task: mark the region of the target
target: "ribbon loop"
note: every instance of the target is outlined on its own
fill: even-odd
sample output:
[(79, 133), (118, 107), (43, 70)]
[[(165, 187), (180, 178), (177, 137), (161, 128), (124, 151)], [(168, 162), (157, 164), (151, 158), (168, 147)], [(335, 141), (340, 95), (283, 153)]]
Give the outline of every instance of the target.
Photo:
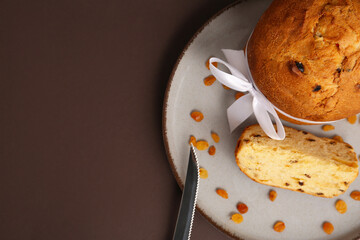
[[(285, 131), (282, 123), (275, 110), (273, 104), (266, 99), (253, 85), (251, 79), (251, 75), (248, 71), (247, 60), (243, 51), (223, 50), (224, 53), (229, 62), (234, 63), (232, 65), (218, 58), (210, 58), (209, 63), (210, 70), (217, 80), (228, 87), (237, 91), (244, 92), (250, 92), (236, 101), (227, 109), (228, 120), (231, 132), (248, 118), (253, 112), (257, 120), (262, 129), (271, 139), (282, 140), (285, 138)], [(214, 62), (220, 63), (226, 66), (232, 74), (222, 71), (213, 65)], [(273, 123), (271, 117), (275, 120), (276, 126), (276, 130)]]

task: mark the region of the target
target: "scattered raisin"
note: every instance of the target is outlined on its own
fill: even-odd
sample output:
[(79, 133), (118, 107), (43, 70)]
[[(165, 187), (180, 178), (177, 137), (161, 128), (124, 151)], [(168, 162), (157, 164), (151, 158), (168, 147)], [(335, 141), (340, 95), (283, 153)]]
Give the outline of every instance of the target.
[(191, 114), (190, 114), (193, 119), (197, 122), (198, 122), (202, 121), (204, 117), (202, 113), (199, 111), (192, 111)]
[(355, 124), (357, 119), (357, 116), (355, 115), (348, 117), (347, 120), (350, 124)]
[(304, 174), (306, 177), (311, 178), (311, 176), (307, 174)]
[(290, 184), (289, 183), (285, 183), (286, 186), (290, 186)]
[(338, 189), (340, 190), (339, 191), (344, 192), (346, 191), (342, 189)]
[(298, 163), (298, 160), (290, 160), (290, 163), (294, 164), (292, 163)]
[[(210, 63), (209, 64), (210, 57), (206, 62), (206, 66), (209, 71), (210, 69), (209, 65)], [(217, 67), (219, 65), (217, 64), (219, 63), (215, 62), (214, 61), (213, 66)]]
[(322, 193), (315, 193), (320, 196), (325, 194)]
[(273, 229), (277, 232), (281, 232), (285, 230), (285, 223), (281, 221), (278, 221), (274, 224)]
[(348, 184), (349, 183), (345, 181), (344, 183), (347, 187)]
[(192, 144), (195, 148), (196, 144), (196, 138), (194, 136), (190, 136), (189, 144), (191, 145)]
[(344, 142), (342, 137), (337, 135), (333, 137), (333, 139), (339, 142)]
[(356, 191), (353, 191), (350, 195), (350, 197), (354, 199), (355, 200), (360, 201), (360, 191), (354, 190)]
[(300, 192), (304, 192), (304, 190), (300, 189), (296, 189)]
[(247, 139), (243, 139), (243, 141), (247, 143), (248, 142), (251, 140)]
[(301, 186), (305, 185), (303, 184), (305, 183), (300, 181), (297, 183)]
[(317, 92), (317, 91), (321, 90), (321, 86), (320, 85), (316, 85), (313, 89), (313, 92)]
[(316, 140), (311, 138), (307, 138), (306, 140), (312, 142), (316, 141)]
[(277, 192), (274, 190), (270, 190), (269, 194), (269, 198), (271, 201), (275, 201), (275, 200), (277, 196)]
[(215, 155), (216, 151), (216, 148), (213, 146), (211, 146), (208, 151), (209, 155)]
[(227, 90), (228, 90), (232, 89), (226, 86), (226, 85), (222, 84), (223, 88)]
[(248, 209), (248, 206), (247, 205), (243, 203), (239, 203), (238, 205), (237, 203), (237, 210), (242, 214), (243, 214), (247, 213)]
[(235, 97), (236, 100), (245, 95), (241, 92), (236, 92)]
[(309, 134), (307, 133), (309, 132), (303, 131), (301, 132), (305, 135)]
[(333, 141), (328, 142), (332, 145), (337, 144), (335, 143), (337, 142)]
[(208, 149), (209, 145), (207, 141), (203, 140), (200, 140), (196, 142), (195, 147), (199, 150), (204, 150)]
[(232, 221), (237, 224), (241, 223), (243, 220), (243, 216), (241, 214), (237, 213), (236, 213), (232, 215), (231, 218)]
[(202, 168), (200, 168), (199, 171), (200, 178), (204, 179), (208, 178), (208, 171), (206, 169)]
[(336, 128), (332, 125), (323, 125), (322, 128), (323, 131), (330, 131), (335, 129)]
[(304, 67), (302, 63), (300, 62), (295, 61), (296, 66), (299, 70), (299, 71), (303, 73), (304, 71)]
[(341, 68), (337, 68), (336, 70), (339, 74), (341, 72)]
[(338, 200), (335, 205), (336, 210), (341, 214), (344, 214), (347, 210), (347, 206), (345, 202), (346, 201), (340, 200)]
[(205, 86), (211, 86), (216, 80), (216, 78), (212, 75), (209, 76), (204, 79), (204, 82)]
[(218, 195), (225, 199), (228, 199), (228, 194), (226, 190), (222, 189), (217, 189), (216, 192)]
[(329, 222), (324, 222), (323, 225), (323, 229), (325, 233), (330, 234), (332, 233), (334, 229), (333, 225)]
[(220, 140), (220, 138), (218, 134), (214, 132), (211, 132), (211, 136), (216, 143), (218, 143)]
[(255, 135), (252, 136), (254, 137), (261, 137), (261, 135), (257, 134)]

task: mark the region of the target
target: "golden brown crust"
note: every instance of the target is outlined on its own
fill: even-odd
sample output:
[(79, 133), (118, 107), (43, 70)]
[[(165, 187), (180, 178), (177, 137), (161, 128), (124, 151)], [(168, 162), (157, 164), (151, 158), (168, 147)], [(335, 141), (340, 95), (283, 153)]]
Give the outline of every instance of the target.
[[(273, 185), (271, 184), (258, 181), (247, 173), (247, 171), (241, 166), (240, 161), (237, 156), (239, 152), (244, 144), (244, 138), (247, 131), (253, 127), (259, 125), (257, 124), (254, 125), (251, 125), (245, 128), (238, 140), (235, 151), (235, 159), (238, 166), (243, 173), (252, 180), (258, 183), (270, 186), (275, 187), (281, 188), (297, 192), (301, 192), (301, 191), (295, 189)], [(337, 195), (332, 196), (318, 195), (311, 193), (307, 192), (303, 192), (304, 193), (318, 197), (328, 198), (332, 198), (343, 194), (346, 192), (350, 185), (356, 178), (358, 176), (359, 172), (358, 172), (356, 177), (351, 181), (349, 181), (349, 183), (343, 193), (340, 193)], [(308, 132), (307, 136), (310, 137), (316, 137), (316, 136)], [(329, 141), (333, 141), (334, 140), (330, 139), (324, 137), (320, 139), (325, 139)], [(353, 149), (351, 145), (344, 143), (346, 144), (352, 149)]]
[(249, 42), (248, 49), (249, 66), (255, 82), (262, 93), (278, 108), (295, 117), (316, 121), (326, 121), (342, 119), (360, 112), (360, 56), (360, 0), (306, 0), (300, 1), (296, 0), (274, 0), (269, 8), (260, 19)]

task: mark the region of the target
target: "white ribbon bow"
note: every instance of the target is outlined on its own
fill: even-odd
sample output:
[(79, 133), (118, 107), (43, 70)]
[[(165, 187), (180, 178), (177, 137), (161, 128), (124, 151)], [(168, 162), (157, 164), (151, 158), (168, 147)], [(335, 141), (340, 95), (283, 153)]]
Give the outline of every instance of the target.
[[(228, 50), (222, 50), (229, 64), (217, 58), (210, 58), (209, 63), (210, 70), (217, 80), (228, 87), (237, 91), (244, 92), (249, 92), (249, 93), (235, 101), (227, 110), (228, 119), (231, 132), (249, 117), (253, 112), (257, 120), (262, 129), (271, 139), (282, 140), (285, 138), (285, 131), (282, 123), (276, 112), (273, 104), (261, 93), (254, 87), (244, 51)], [(220, 70), (213, 65), (214, 62), (220, 63), (226, 66), (230, 70), (231, 74), (225, 72)], [(275, 129), (270, 116), (272, 116), (276, 123), (277, 131)]]

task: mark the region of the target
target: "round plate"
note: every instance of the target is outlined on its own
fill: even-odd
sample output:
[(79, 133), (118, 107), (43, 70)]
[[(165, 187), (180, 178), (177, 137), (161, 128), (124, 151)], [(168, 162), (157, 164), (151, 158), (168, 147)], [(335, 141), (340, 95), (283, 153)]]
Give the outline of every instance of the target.
[[(295, 240), (332, 239), (351, 240), (360, 238), (360, 202), (350, 198), (349, 194), (356, 189), (360, 190), (360, 181), (358, 177), (343, 195), (332, 199), (321, 198), (297, 192), (276, 188), (278, 195), (277, 199), (272, 203), (268, 198), (268, 191), (275, 188), (254, 182), (240, 171), (235, 161), (234, 152), (238, 137), (246, 126), (256, 123), (255, 119), (251, 117), (230, 135), (226, 114), (226, 110), (235, 100), (235, 91), (224, 89), (218, 81), (211, 86), (204, 86), (203, 79), (212, 73), (205, 67), (206, 60), (211, 56), (215, 56), (225, 59), (220, 49), (242, 49), (249, 35), (261, 15), (272, 1), (258, 0), (234, 3), (212, 18), (199, 30), (188, 44), (178, 60), (169, 82), (166, 94), (163, 115), (164, 119), (163, 126), (164, 139), (168, 158), (174, 174), (178, 183), (182, 188), (185, 178), (189, 153), (189, 147), (188, 143), (190, 135), (206, 140), (217, 148), (215, 156), (210, 156), (207, 151), (197, 151), (201, 167), (207, 169), (209, 175), (208, 179), (201, 179), (200, 184), (197, 208), (207, 219), (224, 232), (235, 238), (248, 240), (255, 239), (288, 239)], [(356, 143), (360, 143), (360, 125), (358, 121), (353, 125), (344, 120), (334, 123), (335, 130), (327, 132), (322, 131), (320, 126), (304, 126), (291, 124), (284, 121), (284, 125), (311, 132), (318, 136), (324, 136), (331, 137), (339, 134), (359, 152), (360, 148)], [(248, 204), (249, 210), (244, 216), (244, 221), (240, 224), (236, 224), (230, 220), (230, 216), (237, 211), (236, 206), (239, 201)], [(342, 199), (347, 203), (348, 211), (344, 214), (339, 214), (335, 209), (334, 205), (337, 199)], [(325, 234), (322, 229), (323, 221), (329, 221), (334, 225), (335, 231), (330, 235)], [(203, 121), (197, 123), (189, 116), (192, 110), (200, 110), (204, 115)], [(275, 232), (272, 227), (274, 223), (279, 220), (285, 221), (286, 229), (281, 233)], [(218, 187), (225, 189), (229, 195), (228, 199), (220, 198), (215, 191)], [(218, 133), (221, 139), (219, 143), (215, 143), (211, 137), (211, 131)]]

